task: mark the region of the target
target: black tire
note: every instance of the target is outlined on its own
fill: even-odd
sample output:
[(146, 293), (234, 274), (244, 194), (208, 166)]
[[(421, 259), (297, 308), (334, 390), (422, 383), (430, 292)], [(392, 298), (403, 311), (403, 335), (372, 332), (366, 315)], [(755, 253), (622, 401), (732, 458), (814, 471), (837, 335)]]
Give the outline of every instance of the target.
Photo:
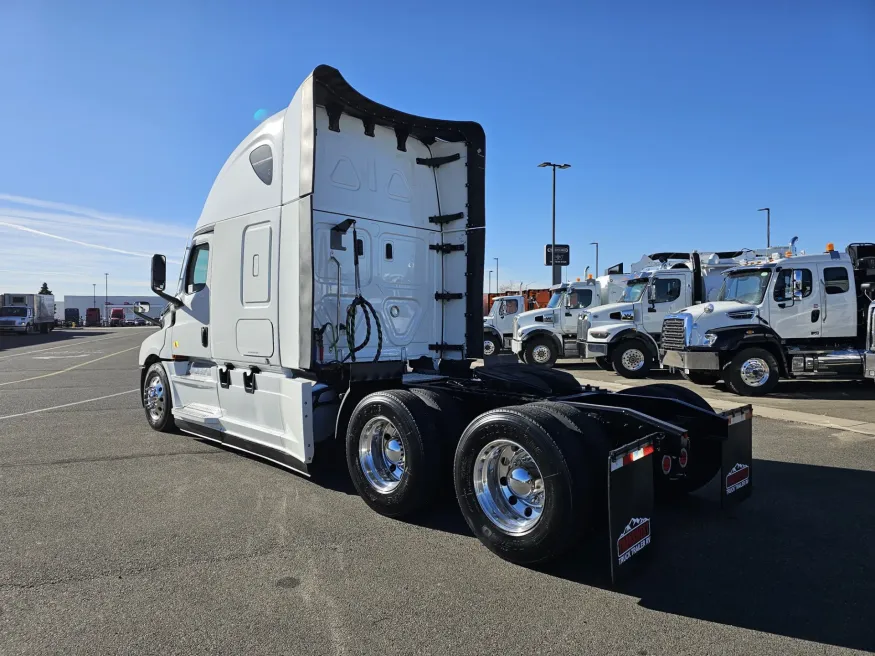
[(614, 371), (614, 366), (612, 361), (606, 356), (600, 356), (595, 358), (595, 363), (598, 368), (605, 371)]
[[(771, 392), (779, 383), (780, 371), (776, 358), (768, 351), (761, 348), (748, 348), (735, 355), (726, 367), (725, 379), (731, 389), (737, 394), (744, 396), (762, 396)], [(767, 377), (764, 383), (757, 386), (749, 384), (742, 376), (742, 369), (750, 360), (755, 360), (765, 364), (768, 368)]]
[[(144, 377), (141, 392), (146, 418), (151, 428), (159, 432), (173, 432), (177, 429), (172, 414), (172, 394), (164, 368), (160, 362), (151, 364)], [(158, 405), (157, 412), (152, 412), (150, 405), (151, 390), (153, 381), (157, 381), (158, 385), (154, 389), (154, 400)]]
[[(647, 344), (638, 339), (630, 339), (620, 343), (613, 351), (611, 358), (614, 367), (614, 371), (625, 378), (636, 379), (644, 378), (649, 374), (652, 367), (652, 357), (651, 352)], [(641, 363), (637, 369), (632, 368), (623, 362), (625, 357), (627, 360), (634, 360)]]
[(464, 405), (445, 392), (428, 388), (413, 388), (411, 391), (433, 410), (437, 422), (436, 426), (442, 443), (440, 479), (438, 485), (441, 493), (452, 493), (452, 474), (454, 453), (459, 440), (469, 420), (473, 418)]
[[(477, 538), (495, 554), (511, 562), (530, 565), (556, 558), (575, 544), (584, 526), (581, 517), (586, 515), (589, 502), (586, 492), (593, 485), (584, 462), (582, 445), (572, 434), (571, 429), (553, 414), (540, 407), (518, 406), (493, 410), (478, 416), (466, 429), (455, 452), (454, 479), (457, 499), (466, 522)], [(509, 440), (525, 449), (539, 469), (545, 497), (540, 516), (531, 528), (518, 534), (508, 531), (492, 520), (481, 505), (474, 482), (475, 470), (482, 449), (497, 439)], [(500, 494), (508, 484), (502, 482)], [(517, 504), (512, 494), (510, 504)]]
[[(438, 424), (437, 413), (418, 396), (409, 390), (391, 390), (372, 393), (362, 399), (353, 411), (349, 421), (346, 437), (346, 454), (347, 466), (354, 486), (361, 497), (370, 508), (383, 515), (398, 518), (412, 515), (422, 510), (434, 500), (439, 487), (442, 472), (443, 444), (437, 428)], [(403, 457), (403, 470), (396, 485), (381, 492), (368, 479), (359, 456), (360, 437), (370, 421), (381, 416), (393, 424), (391, 430), (401, 442)], [(377, 470), (385, 464), (383, 473), (387, 476), (398, 469), (387, 461), (374, 458)], [(370, 474), (376, 477), (380, 476), (380, 471)], [(387, 431), (382, 437), (391, 434)]]
[(706, 386), (713, 386), (718, 382), (722, 375), (718, 372), (692, 371), (688, 373), (681, 371), (682, 377), (686, 380), (697, 385)]
[[(534, 337), (527, 341), (524, 347), (524, 363), (540, 366), (551, 367), (555, 364), (558, 357), (558, 351), (551, 337)], [(546, 353), (549, 354), (545, 357), (541, 355), (546, 352), (542, 348), (547, 348)], [(536, 353), (538, 357), (535, 357)]]
[[(721, 443), (716, 440), (697, 440), (691, 435), (688, 461), (684, 478), (670, 479), (664, 473), (662, 467), (662, 454), (658, 452), (653, 456), (655, 488), (659, 494), (666, 496), (689, 494), (710, 482), (721, 468)], [(678, 400), (699, 408), (714, 412), (709, 403), (695, 392), (682, 386), (667, 383), (637, 386), (620, 391), (619, 394), (630, 394), (660, 398), (669, 398)], [(672, 471), (677, 465), (676, 459), (672, 460)]]
[[(501, 352), (502, 347), (501, 343), (498, 338), (491, 334), (484, 334), (484, 356), (496, 355)], [(492, 353), (488, 352), (490, 344), (492, 348)]]

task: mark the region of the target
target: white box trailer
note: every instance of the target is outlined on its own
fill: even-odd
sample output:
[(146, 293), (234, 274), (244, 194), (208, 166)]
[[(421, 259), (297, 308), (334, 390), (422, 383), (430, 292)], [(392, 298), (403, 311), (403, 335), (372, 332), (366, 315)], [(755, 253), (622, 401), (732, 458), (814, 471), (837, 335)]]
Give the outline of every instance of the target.
[(44, 334), (53, 330), (55, 323), (55, 309), (54, 296), (49, 294), (35, 294), (3, 293), (0, 309), (0, 331), (9, 331), (27, 334), (38, 332)]
[[(173, 428), (253, 454), (305, 474), (325, 443), (339, 439), (345, 446), (348, 471), (361, 498), (376, 511), (396, 518), (424, 511), (450, 479), (470, 530), (492, 551), (513, 562), (532, 563), (555, 557), (608, 516), (613, 574), (620, 576), (648, 553), (654, 486), (685, 492), (700, 488), (722, 470), (751, 466), (750, 407), (716, 414), (701, 398), (680, 387), (656, 386), (623, 396), (581, 386), (568, 374), (517, 364), (472, 365), (482, 354), (484, 332), (481, 316), (485, 218), (485, 136), (479, 124), (417, 117), (380, 105), (356, 92), (333, 67), (320, 66), (304, 81), (287, 108), (263, 122), (232, 152), (213, 185), (189, 246), (179, 291), (168, 293), (165, 256), (153, 256), (152, 290), (169, 303), (158, 330), (146, 337), (140, 351), (142, 397), (148, 424), (162, 432)], [(722, 501), (733, 505), (750, 495), (750, 485), (723, 488)]]

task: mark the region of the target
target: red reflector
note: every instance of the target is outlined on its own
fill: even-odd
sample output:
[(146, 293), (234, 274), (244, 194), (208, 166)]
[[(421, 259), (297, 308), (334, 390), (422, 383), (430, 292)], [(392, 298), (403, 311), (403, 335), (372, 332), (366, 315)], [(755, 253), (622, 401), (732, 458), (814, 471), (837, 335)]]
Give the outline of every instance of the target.
[(652, 454), (654, 451), (654, 449), (653, 445), (649, 445), (644, 447), (642, 457)]

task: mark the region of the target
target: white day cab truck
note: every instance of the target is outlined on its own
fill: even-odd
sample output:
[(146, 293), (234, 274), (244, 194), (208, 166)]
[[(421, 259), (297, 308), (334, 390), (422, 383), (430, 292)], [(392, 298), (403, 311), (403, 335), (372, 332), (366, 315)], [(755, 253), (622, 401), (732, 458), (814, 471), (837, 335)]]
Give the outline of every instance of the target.
[(521, 313), (514, 319), (511, 349), (524, 363), (552, 367), (558, 358), (578, 356), (577, 333), (577, 319), (584, 309), (594, 306), (617, 302), (623, 295), (629, 274), (615, 273), (584, 280), (551, 286), (551, 297), (546, 307)]
[(0, 331), (8, 331), (23, 334), (41, 333), (45, 334), (53, 330), (55, 325), (55, 311), (54, 296), (49, 294), (27, 294), (5, 293), (0, 296), (2, 303), (0, 307)]
[(767, 256), (781, 254), (794, 246), (773, 248), (760, 251), (733, 251), (706, 253), (659, 252), (648, 255), (632, 266), (633, 274), (627, 278), (622, 296), (617, 302), (592, 308), (579, 314), (575, 330), (577, 352), (581, 358), (592, 358), (601, 369), (612, 370), (626, 378), (642, 378), (661, 365), (659, 360), (662, 325), (665, 317), (686, 307), (706, 301), (718, 291), (722, 280), (722, 273), (740, 262), (742, 257), (759, 254)]
[(841, 254), (829, 243), (825, 253), (775, 259), (752, 260), (728, 271), (716, 302), (687, 308), (666, 318), (663, 327), (663, 365), (681, 369), (691, 381), (701, 384), (713, 384), (722, 378), (737, 395), (762, 396), (773, 390), (781, 378), (875, 379), (875, 353), (872, 348), (875, 318), (875, 243), (853, 243)]
[(723, 505), (734, 505), (751, 494), (751, 407), (716, 413), (695, 392), (661, 384), (619, 394), (580, 386), (569, 374), (515, 363), (472, 366), (483, 350), (482, 296), (485, 226), (485, 136), (479, 124), (425, 118), (390, 109), (359, 94), (334, 68), (319, 66), (300, 86), (288, 107), (263, 122), (237, 146), (217, 176), (193, 234), (177, 293), (166, 290), (166, 257), (153, 256), (151, 287), (171, 306), (140, 349), (142, 397), (147, 421), (157, 431), (179, 430), (260, 457), (303, 474), (312, 474), (315, 461), (339, 441), (354, 486), (365, 503), (380, 514), (401, 518), (423, 512), (443, 491), (452, 489), (472, 533), (492, 551), (511, 562), (534, 563), (554, 558), (602, 525), (610, 532), (612, 575), (622, 576), (648, 557), (655, 493), (690, 493), (720, 475)]
[(483, 356), (491, 356), (497, 354), (501, 351), (510, 349), (514, 322), (515, 318), (525, 310), (526, 302), (525, 297), (521, 295), (510, 295), (494, 298), (489, 314), (484, 317), (483, 331), (484, 335)]

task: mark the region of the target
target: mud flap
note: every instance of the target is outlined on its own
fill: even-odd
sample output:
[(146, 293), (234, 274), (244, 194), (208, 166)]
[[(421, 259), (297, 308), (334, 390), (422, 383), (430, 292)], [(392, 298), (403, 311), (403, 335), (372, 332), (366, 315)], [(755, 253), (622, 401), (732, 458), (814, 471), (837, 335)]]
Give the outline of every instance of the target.
[(654, 449), (652, 436), (648, 436), (610, 452), (608, 463), (608, 508), (612, 583), (616, 584), (634, 573), (650, 557), (651, 525), (654, 503), (653, 465), (651, 459)]
[(727, 439), (722, 443), (721, 452), (721, 504), (724, 509), (729, 509), (750, 497), (752, 492), (752, 409), (750, 405), (721, 413), (727, 420)]

